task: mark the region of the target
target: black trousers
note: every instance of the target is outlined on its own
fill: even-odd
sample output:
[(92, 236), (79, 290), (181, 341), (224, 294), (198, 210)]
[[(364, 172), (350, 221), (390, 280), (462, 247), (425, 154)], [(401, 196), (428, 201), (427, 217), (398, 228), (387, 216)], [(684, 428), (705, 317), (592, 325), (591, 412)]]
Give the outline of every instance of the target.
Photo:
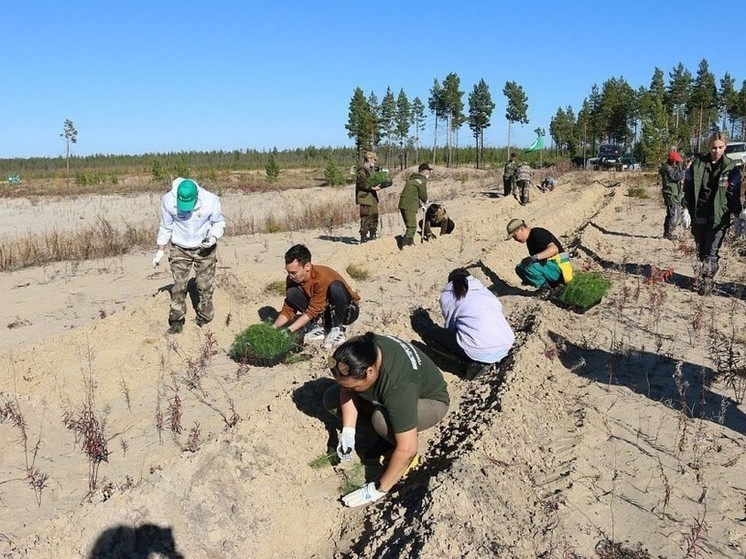
[[(327, 331), (333, 327), (350, 324), (357, 319), (359, 312), (358, 305), (352, 301), (352, 298), (344, 283), (340, 281), (334, 281), (329, 286), (327, 293), (326, 306), (323, 317), (324, 321), (324, 327)], [(300, 287), (293, 286), (288, 289), (286, 293), (286, 299), (291, 308), (300, 313), (304, 313), (308, 307), (310, 300)]]

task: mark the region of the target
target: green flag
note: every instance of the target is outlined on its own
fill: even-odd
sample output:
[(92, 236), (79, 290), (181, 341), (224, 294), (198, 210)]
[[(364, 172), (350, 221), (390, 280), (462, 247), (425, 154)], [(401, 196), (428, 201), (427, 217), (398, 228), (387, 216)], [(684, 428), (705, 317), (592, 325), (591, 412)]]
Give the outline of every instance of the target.
[(532, 145), (525, 149), (524, 148), (524, 153), (528, 153), (534, 151), (538, 151), (542, 149), (543, 147), (544, 137), (542, 134), (538, 134), (537, 138)]

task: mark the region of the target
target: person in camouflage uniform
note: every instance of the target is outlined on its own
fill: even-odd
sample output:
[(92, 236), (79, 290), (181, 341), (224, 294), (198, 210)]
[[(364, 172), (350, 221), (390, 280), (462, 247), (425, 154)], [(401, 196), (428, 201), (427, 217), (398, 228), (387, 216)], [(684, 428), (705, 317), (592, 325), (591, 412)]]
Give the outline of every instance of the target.
[(431, 204), (427, 209), (424, 220), (419, 220), (419, 225), (422, 229), (423, 237), (425, 241), (436, 238), (436, 236), (432, 231), (433, 228), (440, 227), (440, 235), (451, 234), (455, 227), (454, 221), (450, 219), (444, 207), (439, 204)]
[(684, 177), (685, 171), (682, 167), (682, 159), (680, 154), (676, 151), (672, 151), (668, 153), (667, 162), (662, 165), (659, 171), (661, 179), (663, 197), (666, 208), (666, 217), (664, 223), (664, 238), (674, 240), (673, 232), (681, 220), (682, 214), (682, 201), (683, 197), (682, 182)]
[(432, 169), (427, 163), (421, 163), (418, 168), (418, 172), (412, 174), (407, 181), (401, 193), (398, 206), (405, 224), (405, 233), (401, 240), (401, 247), (414, 245), (414, 237), (417, 226), (417, 213), (421, 205), (426, 204), (428, 199), (427, 188), (427, 181), (431, 173)]
[(516, 171), (516, 183), (517, 187), (513, 192), (515, 198), (518, 199), (522, 206), (529, 203), (529, 194), (532, 176), (531, 172), (532, 170), (530, 166), (524, 161), (518, 167)]
[(158, 249), (153, 260), (153, 267), (158, 266), (165, 252), (166, 246), (170, 241), (170, 253), (168, 258), (174, 282), (170, 292), (171, 300), (169, 315), (169, 333), (180, 333), (185, 322), (187, 287), (192, 267), (195, 272), (195, 280), (198, 297), (196, 322), (200, 327), (208, 323), (215, 317), (212, 299), (217, 257), (217, 241), (223, 237), (225, 224), (219, 197), (201, 187), (194, 180), (179, 178), (173, 181), (171, 190), (161, 198), (161, 219), (156, 241)]
[(358, 167), (356, 177), (355, 197), (356, 202), (359, 206), (360, 218), (360, 244), (364, 243), (370, 240), (376, 239), (379, 218), (378, 193), (381, 189), (391, 185), (391, 181), (374, 184), (370, 184), (370, 177), (375, 168), (377, 157), (375, 152), (369, 151), (365, 153), (363, 164)]
[(515, 180), (515, 174), (517, 166), (515, 154), (511, 154), (509, 160), (506, 164), (504, 168), (503, 178), (504, 190), (504, 196), (508, 196), (514, 192)]

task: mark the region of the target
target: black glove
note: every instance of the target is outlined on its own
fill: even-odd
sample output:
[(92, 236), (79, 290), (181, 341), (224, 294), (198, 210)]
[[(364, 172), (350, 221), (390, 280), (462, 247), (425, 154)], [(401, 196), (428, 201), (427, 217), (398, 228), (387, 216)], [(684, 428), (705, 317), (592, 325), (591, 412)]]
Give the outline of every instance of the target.
[(530, 255), (532, 256), (525, 257), (521, 262), (521, 266), (526, 267), (535, 262), (538, 260), (534, 255)]

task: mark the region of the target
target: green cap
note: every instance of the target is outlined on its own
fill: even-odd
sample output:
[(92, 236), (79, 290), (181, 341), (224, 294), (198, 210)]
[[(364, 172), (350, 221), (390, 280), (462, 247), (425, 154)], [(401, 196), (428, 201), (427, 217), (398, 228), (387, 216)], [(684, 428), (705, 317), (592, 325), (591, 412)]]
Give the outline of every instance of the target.
[(196, 183), (190, 179), (185, 179), (178, 185), (177, 192), (177, 209), (181, 212), (191, 212), (196, 204), (197, 198), (198, 188)]

